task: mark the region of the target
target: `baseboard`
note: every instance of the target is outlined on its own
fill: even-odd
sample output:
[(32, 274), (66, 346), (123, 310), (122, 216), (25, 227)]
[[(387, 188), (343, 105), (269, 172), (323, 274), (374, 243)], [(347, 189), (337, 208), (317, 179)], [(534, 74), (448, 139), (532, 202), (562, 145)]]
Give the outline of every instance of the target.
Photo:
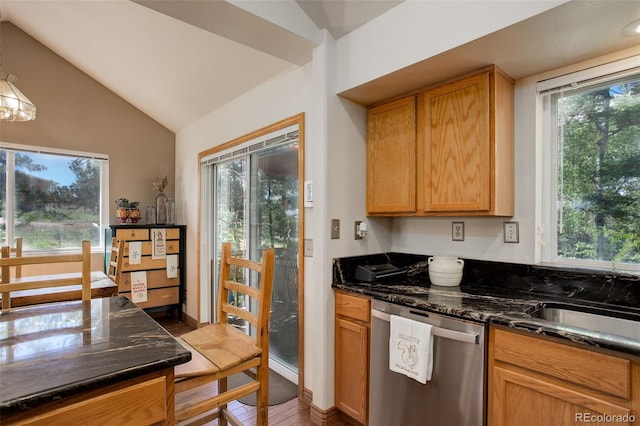
[(339, 425), (344, 424), (342, 421), (339, 410), (334, 406), (326, 410), (323, 410), (312, 404), (310, 404), (310, 419), (313, 424), (317, 425), (326, 426)]
[(183, 312), (182, 319), (183, 323), (184, 322), (190, 327), (194, 329), (198, 328), (198, 321), (194, 318), (190, 317), (186, 312)]
[(311, 406), (313, 398), (312, 397), (312, 392), (310, 389), (306, 388), (303, 389), (302, 397), (302, 401)]

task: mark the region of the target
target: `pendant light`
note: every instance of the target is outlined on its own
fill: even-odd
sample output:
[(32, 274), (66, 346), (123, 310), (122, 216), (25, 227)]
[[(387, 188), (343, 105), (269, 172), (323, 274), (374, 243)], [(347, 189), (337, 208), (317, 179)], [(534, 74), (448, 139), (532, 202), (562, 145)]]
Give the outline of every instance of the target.
[[(17, 78), (10, 74), (2, 73), (2, 58), (0, 54), (0, 120), (12, 121), (27, 121), (36, 119), (36, 107), (15, 85)], [(2, 20), (0, 15), (0, 26)]]
[(36, 119), (36, 107), (14, 84), (17, 80), (15, 76), (8, 74), (4, 74), (0, 73), (0, 120), (13, 121), (27, 121)]

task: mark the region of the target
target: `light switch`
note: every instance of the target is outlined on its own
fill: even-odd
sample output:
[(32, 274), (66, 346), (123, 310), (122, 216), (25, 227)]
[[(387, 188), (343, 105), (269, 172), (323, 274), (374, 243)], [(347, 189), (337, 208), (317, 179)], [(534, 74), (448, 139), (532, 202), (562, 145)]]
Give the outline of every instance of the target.
[(340, 237), (340, 220), (338, 219), (332, 219), (331, 222), (331, 239), (339, 239)]
[(313, 257), (313, 240), (311, 239), (304, 239), (304, 256), (307, 257)]
[(504, 242), (506, 243), (519, 243), (519, 222), (503, 222)]

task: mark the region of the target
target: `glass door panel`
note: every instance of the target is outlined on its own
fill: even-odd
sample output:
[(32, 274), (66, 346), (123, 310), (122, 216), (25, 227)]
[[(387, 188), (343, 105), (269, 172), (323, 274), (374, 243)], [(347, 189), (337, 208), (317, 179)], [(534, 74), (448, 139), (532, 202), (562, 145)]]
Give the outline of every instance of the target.
[(251, 156), (251, 173), (250, 242), (251, 258), (256, 259), (263, 249), (273, 247), (276, 252), (272, 298), (272, 306), (270, 330), (270, 352), (271, 358), (283, 364), (287, 368), (297, 371), (298, 363), (298, 279), (297, 268), (298, 224), (299, 217), (298, 202), (298, 141), (290, 144), (262, 151)]
[[(270, 328), (270, 357), (277, 365), (280, 373), (293, 372), (297, 377), (298, 361), (298, 274), (297, 261), (299, 209), (298, 202), (298, 140), (287, 144), (261, 150), (232, 160), (216, 163), (215, 168), (214, 220), (215, 226), (214, 238), (215, 268), (213, 290), (213, 306), (217, 306), (218, 266), (221, 244), (226, 241), (231, 242), (233, 255), (260, 261), (262, 249), (275, 247), (276, 257), (275, 261)], [(239, 307), (251, 310), (245, 301), (236, 295), (231, 295), (230, 299)], [(253, 331), (242, 321), (231, 319), (231, 323), (249, 334)], [(240, 277), (244, 280), (251, 279), (252, 285), (256, 285), (257, 277)], [(213, 312), (214, 321), (217, 313)]]
[[(246, 190), (247, 184), (246, 159), (236, 159), (217, 164), (216, 168), (215, 179), (216, 194), (214, 198), (216, 201), (214, 210), (216, 227), (214, 249), (216, 262), (213, 297), (213, 307), (217, 306), (218, 290), (218, 264), (220, 257), (220, 250), (223, 242), (231, 242), (233, 256), (246, 257), (247, 239), (245, 220), (246, 215), (247, 195)], [(235, 306), (246, 307), (243, 300), (238, 300), (236, 294), (231, 294), (230, 298)], [(238, 327), (246, 331), (246, 325), (238, 323)], [(217, 310), (213, 310), (214, 321), (217, 321)], [(233, 323), (234, 319), (229, 321)]]

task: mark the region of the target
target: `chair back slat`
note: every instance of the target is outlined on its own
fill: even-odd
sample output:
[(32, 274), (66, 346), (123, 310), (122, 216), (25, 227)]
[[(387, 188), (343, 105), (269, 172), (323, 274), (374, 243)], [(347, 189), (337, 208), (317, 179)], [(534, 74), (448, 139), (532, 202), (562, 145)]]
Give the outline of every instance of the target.
[[(23, 241), (21, 237), (19, 237), (15, 239), (15, 247), (13, 247), (9, 250), (16, 256), (14, 257), (22, 257)], [(15, 267), (15, 277), (17, 278), (21, 278), (22, 276), (22, 266), (20, 265)]]
[(125, 241), (124, 239), (118, 239), (112, 238), (108, 272), (107, 274), (111, 280), (113, 280), (119, 287), (121, 279), (123, 263), (124, 259)]
[[(261, 262), (231, 256), (231, 243), (223, 243), (221, 252), (218, 307), (218, 322), (227, 324), (230, 315), (243, 319), (253, 325), (256, 329), (256, 342), (260, 347), (265, 341), (264, 335), (268, 335), (268, 326), (270, 315), (271, 292), (273, 279), (274, 249), (263, 249), (263, 257)], [(234, 306), (229, 300), (230, 292), (235, 292), (236, 296), (234, 300), (238, 300), (238, 293), (256, 301), (257, 312), (252, 312), (244, 307)], [(246, 279), (250, 281), (249, 276), (254, 273), (259, 274), (258, 288), (253, 287), (248, 283), (239, 282), (238, 279)], [(248, 275), (245, 270), (249, 271)]]
[[(2, 297), (2, 310), (11, 309), (11, 291), (29, 290), (76, 285), (81, 285), (82, 300), (91, 300), (91, 241), (82, 241), (82, 254), (68, 254), (37, 256), (11, 257), (9, 247), (3, 247), (1, 251), (0, 268), (2, 279), (0, 286), (0, 293)], [(81, 265), (75, 273), (58, 274), (23, 277), (11, 277), (11, 268), (23, 265), (40, 265), (66, 263), (75, 262)]]

